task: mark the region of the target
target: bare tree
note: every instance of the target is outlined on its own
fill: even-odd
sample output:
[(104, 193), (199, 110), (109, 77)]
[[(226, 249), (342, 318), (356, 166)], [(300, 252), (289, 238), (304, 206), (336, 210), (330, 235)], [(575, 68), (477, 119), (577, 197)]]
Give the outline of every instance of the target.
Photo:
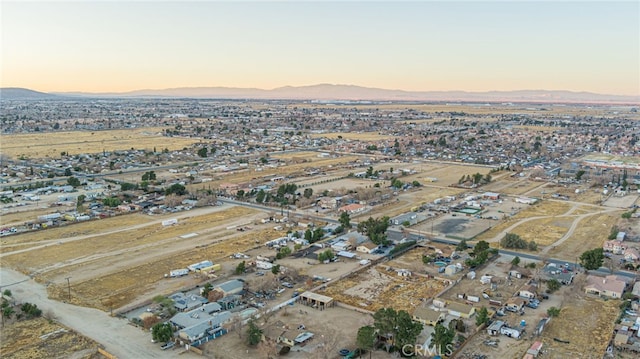
[(264, 338), (258, 345), (257, 349), (259, 353), (265, 357), (265, 358), (270, 359), (274, 357), (278, 354), (277, 349), (277, 345), (274, 340), (273, 340), (269, 338)]

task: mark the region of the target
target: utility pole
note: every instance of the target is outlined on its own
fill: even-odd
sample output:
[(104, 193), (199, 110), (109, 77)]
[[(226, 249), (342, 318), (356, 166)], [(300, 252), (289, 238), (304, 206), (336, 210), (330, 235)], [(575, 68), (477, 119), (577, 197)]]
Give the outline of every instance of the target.
[(65, 279), (67, 280), (68, 286), (68, 298), (69, 302), (71, 300), (70, 283), (70, 278), (72, 277), (66, 277)]

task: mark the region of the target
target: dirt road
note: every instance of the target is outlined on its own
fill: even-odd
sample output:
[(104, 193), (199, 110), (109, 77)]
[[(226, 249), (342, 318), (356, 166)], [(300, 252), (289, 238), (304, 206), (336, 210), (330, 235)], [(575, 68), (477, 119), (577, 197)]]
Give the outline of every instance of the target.
[[(51, 312), (58, 322), (90, 338), (103, 345), (107, 351), (119, 358), (175, 358), (182, 349), (163, 351), (159, 348), (159, 344), (154, 344), (150, 342), (151, 337), (149, 333), (129, 325), (127, 320), (111, 317), (106, 313), (95, 309), (80, 307), (54, 301), (47, 298), (46, 288), (24, 275), (2, 267), (0, 271), (0, 287), (10, 289), (15, 299), (19, 302), (28, 302), (36, 304), (46, 314)], [(192, 353), (188, 352), (181, 355), (186, 358), (199, 357)]]

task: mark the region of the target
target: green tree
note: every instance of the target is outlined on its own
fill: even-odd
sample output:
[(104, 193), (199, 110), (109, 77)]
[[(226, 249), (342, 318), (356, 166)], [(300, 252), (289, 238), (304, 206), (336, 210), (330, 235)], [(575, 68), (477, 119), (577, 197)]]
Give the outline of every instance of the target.
[(419, 181), (415, 180), (413, 181), (412, 182), (412, 186), (415, 187), (420, 187), (421, 185), (421, 183)]
[(477, 256), (483, 252), (487, 251), (490, 248), (489, 243), (483, 240), (481, 240), (474, 246), (472, 254), (475, 256)]
[(402, 348), (408, 345), (414, 345), (418, 336), (423, 330), (423, 324), (419, 322), (413, 320), (409, 314), (405, 310), (401, 310), (397, 312), (396, 325), (394, 336), (394, 341), (397, 348)]
[(397, 325), (397, 312), (392, 308), (382, 308), (377, 311), (373, 314), (374, 322), (374, 327), (378, 332), (378, 333), (386, 336), (389, 335), (394, 336)]
[(516, 256), (512, 259), (511, 263), (512, 265), (517, 266), (518, 266), (521, 260), (520, 261), (520, 257)]
[(358, 348), (363, 349), (369, 351), (371, 359), (371, 352), (374, 347), (376, 339), (375, 330), (372, 326), (364, 326), (358, 329), (356, 341)]
[(7, 289), (5, 289), (2, 293), (4, 296), (11, 297), (12, 295), (12, 294), (11, 290)]
[(213, 284), (209, 283), (206, 283), (202, 288), (202, 295), (204, 298), (208, 298), (209, 296), (209, 291), (210, 293), (213, 289)]
[(152, 336), (153, 339), (158, 342), (168, 342), (173, 335), (173, 330), (169, 322), (165, 322), (163, 323), (158, 323), (153, 326), (151, 330)]
[(585, 173), (585, 171), (584, 170), (581, 170), (577, 171), (577, 172), (575, 177), (577, 181), (580, 181), (582, 177)]
[(547, 288), (550, 293), (552, 293), (560, 289), (561, 285), (561, 283), (555, 278), (548, 281), (547, 282)]
[(480, 326), (484, 324), (488, 323), (489, 319), (488, 312), (487, 308), (483, 306), (484, 307), (480, 308), (476, 314), (476, 319), (475, 321), (477, 326)]
[(175, 183), (165, 190), (165, 195), (175, 194), (176, 195), (180, 196), (185, 195), (188, 193), (185, 186), (182, 185), (178, 183)]
[(2, 325), (4, 326), (5, 319), (11, 319), (11, 318), (15, 312), (14, 308), (11, 306), (7, 306), (2, 308)]
[(313, 189), (311, 188), (305, 188), (303, 192), (303, 197), (309, 199), (313, 194)]
[(67, 184), (72, 186), (75, 188), (80, 186), (81, 184), (79, 179), (75, 177), (70, 177), (68, 178), (67, 179)]
[(105, 206), (112, 207), (112, 208), (115, 207), (119, 206), (121, 204), (121, 200), (119, 198), (115, 197), (108, 197), (103, 199), (103, 203)]
[(65, 167), (64, 176), (68, 177), (71, 176), (72, 176), (72, 171), (70, 167), (66, 168)]
[(201, 148), (197, 151), (197, 154), (199, 157), (206, 158), (208, 153), (208, 149), (205, 147)]
[(444, 354), (450, 351), (448, 350), (452, 344), (455, 337), (455, 330), (450, 328), (446, 327), (440, 323), (437, 323), (434, 330), (431, 334), (431, 341), (428, 348), (435, 348), (439, 354)]
[(274, 275), (277, 275), (280, 271), (280, 265), (278, 264), (272, 266), (271, 271)]
[(338, 220), (342, 227), (345, 228), (351, 228), (350, 217), (349, 213), (346, 211), (342, 211)]
[(324, 235), (324, 230), (320, 227), (316, 227), (313, 232), (312, 237), (311, 243), (321, 240)]
[(602, 248), (596, 248), (591, 250), (583, 252), (580, 258), (581, 264), (585, 269), (590, 270), (595, 270), (601, 267), (603, 263), (604, 257), (604, 253)]
[(26, 315), (27, 319), (29, 319), (41, 316), (42, 312), (37, 306), (36, 304), (28, 303), (24, 303), (20, 308), (22, 312)]
[(259, 203), (263, 203), (265, 199), (266, 195), (266, 192), (264, 190), (260, 189), (256, 195), (256, 202)]
[(559, 316), (561, 310), (558, 308), (554, 307), (551, 307), (547, 310), (547, 314), (551, 317), (555, 317)]
[(262, 338), (263, 331), (258, 327), (253, 319), (248, 320), (247, 333), (247, 344), (250, 346), (255, 346), (259, 343), (261, 342)]
[(237, 266), (235, 270), (235, 272), (237, 275), (245, 273), (246, 269), (246, 265), (245, 261), (241, 261)]
[(304, 235), (304, 239), (311, 243), (313, 235), (313, 233), (311, 229), (309, 228), (305, 231)]
[(466, 251), (468, 247), (468, 245), (465, 239), (462, 239), (457, 245), (455, 249), (455, 250), (459, 252)]
[(76, 207), (77, 211), (82, 211), (83, 207), (83, 204), (86, 198), (87, 197), (83, 194), (82, 194), (77, 197), (77, 202)]
[(370, 240), (374, 243), (378, 245), (383, 244), (389, 244), (386, 236), (386, 232), (389, 225), (389, 217), (385, 216), (385, 217), (373, 219), (374, 218), (370, 217), (365, 221), (359, 223), (357, 228), (360, 233), (367, 235)]

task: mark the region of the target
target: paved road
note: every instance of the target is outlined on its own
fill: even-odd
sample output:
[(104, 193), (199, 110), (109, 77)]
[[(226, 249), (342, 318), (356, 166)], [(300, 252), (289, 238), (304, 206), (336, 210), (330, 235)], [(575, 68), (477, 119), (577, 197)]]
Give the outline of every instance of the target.
[[(134, 358), (174, 358), (184, 350), (180, 348), (163, 352), (158, 345), (150, 342), (150, 334), (128, 324), (128, 320), (111, 317), (106, 313), (95, 309), (76, 306), (47, 299), (46, 289), (40, 284), (24, 275), (2, 267), (0, 271), (0, 287), (10, 289), (15, 299), (20, 303), (28, 302), (36, 304), (45, 313), (51, 312), (61, 324), (74, 330), (86, 336), (103, 345), (106, 350), (121, 359)], [(187, 358), (195, 358), (199, 356), (189, 352), (181, 356)]]

